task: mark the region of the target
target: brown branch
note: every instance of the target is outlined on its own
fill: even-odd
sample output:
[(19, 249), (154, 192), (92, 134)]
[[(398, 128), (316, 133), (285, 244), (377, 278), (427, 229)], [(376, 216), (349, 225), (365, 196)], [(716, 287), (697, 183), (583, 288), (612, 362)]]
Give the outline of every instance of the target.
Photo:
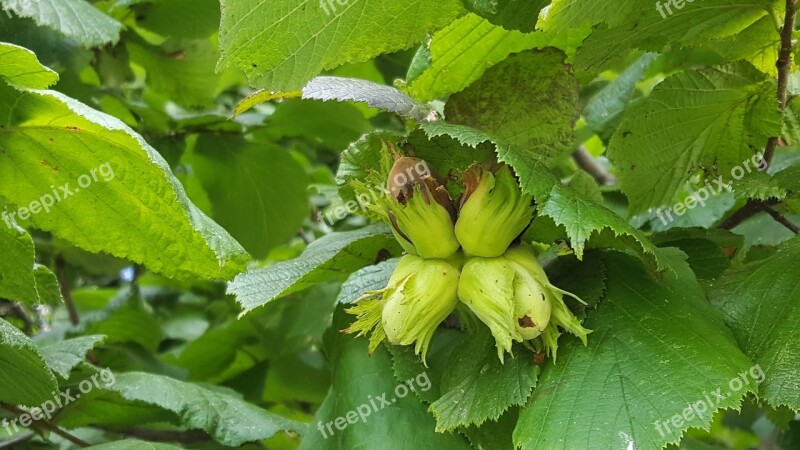
[(796, 234), (800, 234), (800, 227), (799, 227), (791, 222), (784, 216), (781, 213), (766, 205), (762, 205), (762, 210), (768, 214), (776, 221), (791, 231)]
[(573, 159), (580, 168), (589, 174), (601, 185), (611, 185), (616, 183), (617, 179), (602, 166), (588, 151), (585, 146), (581, 145), (572, 155)]
[[(783, 27), (780, 32), (781, 41), (778, 59), (775, 64), (778, 70), (777, 97), (781, 113), (785, 110), (788, 98), (788, 88), (792, 59), (792, 37), (796, 19), (796, 0), (786, 0), (786, 10)], [(769, 211), (775, 211), (768, 207), (777, 202), (763, 202), (749, 199), (745, 206), (720, 225), (723, 229), (731, 229), (753, 215), (763, 211), (769, 213), (776, 220), (780, 220)], [(766, 171), (772, 160), (775, 150), (782, 141), (781, 136), (775, 136), (768, 139), (762, 159), (760, 169)], [(794, 225), (785, 220), (782, 215), (778, 214), (784, 221), (783, 225), (791, 230)]]
[(66, 275), (66, 263), (62, 256), (58, 255), (55, 260), (55, 268), (61, 293), (69, 313), (70, 322), (75, 326), (79, 324), (80, 319), (72, 297), (68, 279)]
[[(76, 437), (54, 425), (53, 425), (46, 421), (33, 419), (31, 416), (31, 424), (38, 429), (48, 431), (57, 435), (65, 439), (82, 448), (90, 447), (90, 444)], [(5, 404), (0, 404), (1, 407), (13, 413), (18, 416), (25, 414), (30, 415), (29, 413), (13, 405)]]
[[(796, 19), (796, 4), (797, 0), (786, 0), (786, 10), (784, 22), (781, 32), (781, 44), (779, 52), (779, 57), (776, 63), (778, 71), (778, 75), (777, 98), (779, 103), (779, 107), (781, 112), (785, 110), (787, 103), (787, 95), (792, 59), (792, 36)], [(772, 159), (781, 137), (776, 136), (769, 138), (763, 157), (767, 167)]]

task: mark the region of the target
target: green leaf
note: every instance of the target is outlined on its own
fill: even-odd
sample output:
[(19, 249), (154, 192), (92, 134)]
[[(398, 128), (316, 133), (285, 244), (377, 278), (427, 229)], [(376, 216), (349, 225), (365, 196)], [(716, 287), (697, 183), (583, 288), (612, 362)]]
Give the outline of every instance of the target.
[(219, 67), (235, 67), (244, 71), (253, 86), (275, 91), (299, 90), (311, 79), (325, 70), (334, 68), (344, 63), (365, 61), (378, 55), (404, 49), (424, 39), (427, 34), (448, 24), (464, 11), (459, 0), (445, 0), (435, 3), (422, 0), (349, 0), (345, 3), (327, 1), (298, 5), (294, 0), (279, 0), (274, 2), (254, 4), (230, 0), (223, 0), (220, 33), (220, 45), (223, 51)]
[(337, 152), (344, 148), (372, 129), (369, 122), (354, 104), (291, 99), (279, 103), (270, 117), (268, 132), (277, 139), (285, 137), (303, 137), (313, 145), (322, 145)]
[(422, 101), (427, 101), (461, 91), (481, 77), (487, 69), (502, 61), (511, 54), (534, 48), (542, 48), (550, 46), (560, 48), (569, 54), (579, 45), (587, 33), (589, 29), (573, 32), (547, 34), (542, 32), (524, 33), (514, 30), (507, 30), (473, 14), (468, 14), (432, 36), (429, 46), (431, 65), (418, 76), (409, 77), (408, 92), (415, 98)]
[(169, 39), (159, 47), (142, 42), (127, 42), (126, 47), (129, 53), (131, 61), (143, 67), (147, 73), (145, 89), (184, 106), (191, 107), (206, 106), (212, 104), (219, 90), (221, 80), (215, 71), (215, 64), (219, 57), (219, 51), (214, 43), (209, 40), (180, 41)]
[(163, 334), (157, 320), (152, 313), (137, 305), (127, 305), (112, 312), (110, 316), (100, 321), (93, 323), (89, 329), (92, 334), (102, 335), (106, 336), (105, 343), (134, 343), (151, 352), (155, 352), (163, 338)]
[(390, 278), (399, 261), (397, 257), (374, 265), (368, 266), (353, 272), (343, 284), (337, 298), (337, 303), (350, 304), (354, 302), (366, 293), (370, 291), (375, 291), (386, 288)]
[(3, 64), (0, 68), (0, 77), (5, 79), (9, 82), (18, 86), (41, 89), (47, 88), (58, 81), (58, 74), (40, 63), (34, 53), (27, 49), (13, 44), (4, 43), (0, 42), (0, 57), (3, 61)]
[(218, 31), (220, 19), (220, 5), (219, 0), (169, 0), (143, 4), (137, 11), (137, 24), (160, 35), (186, 39), (197, 39), (209, 37)]
[(533, 365), (531, 354), (517, 346), (511, 358), (502, 364), (498, 358), (493, 338), (486, 327), (481, 327), (475, 334), (471, 335), (460, 344), (451, 357), (441, 382), (442, 396), (429, 407), (437, 420), (436, 430), (442, 432), (469, 425), (481, 426), (486, 420), (496, 420), (512, 406), (521, 406), (525, 404), (537, 382), (537, 368)]
[(638, 254), (653, 269), (662, 270), (667, 267), (660, 258), (659, 251), (647, 238), (644, 233), (630, 226), (625, 220), (608, 209), (583, 196), (561, 182), (544, 164), (535, 157), (526, 155), (526, 151), (517, 151), (498, 143), (490, 136), (472, 128), (463, 126), (443, 123), (421, 124), (421, 128), (430, 136), (450, 135), (466, 145), (475, 146), (487, 141), (496, 142), (499, 161), (507, 163), (515, 169), (522, 190), (533, 195), (537, 204), (539, 214), (549, 217), (559, 226), (563, 227), (578, 258), (582, 258), (587, 241), (592, 238), (592, 247), (614, 248)]
[(427, 106), (420, 103), (393, 87), (364, 80), (349, 78), (326, 76), (313, 78), (302, 90), (302, 98), (306, 99), (345, 101), (349, 100), (365, 103), (372, 107), (387, 111), (396, 113), (402, 117), (409, 118), (419, 121), (431, 120), (431, 109)]
[(759, 390), (759, 396), (773, 406), (785, 405), (800, 412), (800, 374), (797, 369), (800, 365), (800, 356), (797, 351), (800, 346), (800, 336), (797, 332), (797, 324), (800, 320), (800, 267), (797, 263), (800, 258), (800, 238), (795, 237), (781, 245), (772, 256), (730, 270), (709, 288), (709, 296), (713, 304), (721, 310), (744, 352), (763, 368), (766, 377)]
[(649, 208), (671, 204), (675, 195), (694, 172), (703, 169), (710, 180), (722, 176), (724, 181), (730, 179), (734, 168), (754, 158), (753, 147), (761, 148), (768, 137), (781, 131), (773, 83), (749, 64), (742, 62), (731, 65), (697, 71), (688, 71), (674, 75), (659, 84), (645, 101), (632, 107), (610, 142), (608, 153), (616, 165), (623, 191), (629, 199), (632, 213), (642, 212)]
[[(399, 382), (395, 379), (391, 359), (385, 347), (381, 346), (370, 356), (367, 350), (367, 339), (357, 339), (334, 331), (347, 327), (345, 315), (340, 310), (335, 319), (335, 326), (326, 338), (326, 347), (333, 363), (332, 373), (333, 377), (331, 389), (326, 399), (317, 411), (307, 434), (301, 443), (299, 450), (315, 449), (326, 450), (380, 448), (384, 450), (416, 450), (420, 449), (465, 450), (469, 448), (466, 442), (456, 434), (441, 434), (434, 431), (435, 421), (411, 389), (428, 390), (432, 387), (427, 372), (418, 372)], [(390, 439), (386, 436), (403, 436), (403, 439)], [(358, 415), (358, 411), (362, 412), (364, 420)]]
[(105, 336), (97, 335), (90, 335), (65, 340), (45, 345), (39, 346), (39, 351), (50, 369), (64, 379), (68, 379), (72, 370), (86, 359), (86, 354), (96, 346), (104, 341)]
[(0, 184), (0, 195), (20, 209), (13, 211), (15, 220), (22, 220), (21, 213), (30, 214), (30, 223), (37, 228), (52, 232), (91, 252), (105, 252), (146, 265), (149, 269), (169, 277), (226, 279), (239, 272), (247, 255), (238, 243), (193, 205), (161, 156), (138, 135), (120, 121), (56, 92), (31, 90), (19, 91), (0, 81), (0, 117), (6, 118), (0, 125), (0, 178), (7, 182)]
[(238, 136), (204, 134), (198, 137), (193, 153), (184, 155), (183, 162), (191, 166), (192, 174), (198, 178), (210, 200), (213, 212), (212, 217), (243, 245), (246, 250), (256, 258), (265, 258), (270, 250), (298, 233), (310, 209), (307, 198), (308, 178), (303, 168), (287, 151), (271, 144), (251, 143)]
[(94, 47), (118, 42), (122, 24), (102, 12), (84, 0), (3, 0), (4, 9), (12, 11), (18, 16), (31, 18), (35, 20), (37, 24), (55, 29), (70, 38), (74, 38), (86, 47)]
[(52, 373), (47, 367), (35, 344), (17, 328), (0, 318), (0, 385), (5, 386), (0, 393), (0, 402), (23, 405), (32, 407), (52, 398), (58, 387), (56, 380)]
[(160, 443), (154, 443), (130, 439), (125, 440), (115, 441), (99, 445), (88, 447), (89, 449), (102, 450), (179, 450), (180, 448), (172, 445)]
[(622, 72), (619, 76), (593, 96), (586, 105), (583, 112), (587, 125), (605, 141), (611, 138), (636, 90), (636, 84), (641, 80), (644, 73), (655, 59), (657, 55), (650, 53), (642, 56)]
[(540, 11), (549, 4), (549, 0), (466, 0), (465, 5), (468, 10), (487, 19), (493, 24), (500, 26), (508, 30), (518, 30), (526, 33), (534, 31), (538, 20)]
[[(39, 304), (58, 305), (63, 301), (55, 275), (46, 267), (35, 263), (35, 248), (31, 236), (21, 228), (9, 222), (0, 224), (0, 251), (4, 256), (0, 261), (0, 297), (30, 305)], [(4, 222), (9, 211), (5, 210), (2, 213)]]
[(201, 386), (160, 375), (138, 372), (117, 374), (114, 383), (104, 388), (108, 390), (119, 393), (125, 400), (133, 402), (144, 402), (174, 413), (179, 423), (186, 428), (204, 430), (218, 442), (224, 445), (235, 447), (247, 442), (256, 441), (269, 438), (281, 431), (303, 432), (305, 425), (280, 416), (252, 405), (223, 390), (211, 390)]
[(601, 2), (579, 2), (571, 0), (554, 0), (541, 26), (546, 31), (559, 31), (587, 26), (595, 26), (593, 33), (585, 40), (576, 57), (576, 70), (600, 70), (615, 58), (628, 53), (634, 47), (648, 52), (712, 42), (741, 32), (766, 15), (775, 2), (771, 0), (718, 0), (711, 4), (699, 2), (685, 2), (680, 10), (673, 4), (648, 0), (634, 0), (623, 3)]
[[(754, 392), (755, 380), (750, 379), (747, 386), (729, 385), (730, 381), (738, 378), (753, 365), (736, 345), (733, 337), (720, 316), (707, 302), (703, 292), (679, 252), (672, 250), (669, 261), (676, 272), (666, 275), (662, 285), (648, 276), (637, 262), (628, 256), (612, 253), (607, 254), (608, 288), (605, 300), (590, 314), (585, 326), (593, 330), (586, 348), (576, 339), (567, 340), (559, 349), (559, 360), (546, 362), (531, 400), (521, 413), (514, 435), (514, 443), (523, 449), (566, 449), (591, 447), (596, 442), (612, 448), (661, 448), (668, 443), (678, 443), (683, 432), (690, 427), (709, 427), (713, 410), (738, 407), (746, 392)], [(699, 417), (687, 415), (685, 421), (681, 416), (695, 404), (700, 411), (700, 401), (706, 409)], [(718, 387), (725, 398), (720, 400), (712, 394)], [(674, 426), (670, 420), (677, 415), (680, 422)]]
[(276, 299), (301, 290), (318, 283), (326, 281), (339, 280), (351, 272), (375, 262), (376, 255), (384, 249), (394, 253), (399, 252), (399, 246), (387, 227), (381, 223), (353, 231), (334, 233), (323, 237), (311, 243), (300, 257), (289, 261), (279, 262), (262, 269), (252, 270), (239, 275), (228, 285), (228, 293), (236, 296), (243, 309), (243, 314)]
[(573, 150), (575, 137), (573, 131), (578, 115), (578, 84), (564, 60), (565, 56), (560, 50), (549, 48), (544, 50), (524, 52), (509, 57), (501, 63), (487, 70), (483, 77), (465, 90), (451, 96), (445, 107), (445, 115), (450, 123), (465, 125), (485, 132), (497, 140), (529, 158), (551, 159)]

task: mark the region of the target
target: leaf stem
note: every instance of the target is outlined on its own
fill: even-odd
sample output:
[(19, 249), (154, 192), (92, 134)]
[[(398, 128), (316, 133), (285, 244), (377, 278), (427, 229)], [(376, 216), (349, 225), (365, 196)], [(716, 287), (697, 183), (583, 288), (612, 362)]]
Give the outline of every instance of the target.
[(590, 175), (601, 185), (611, 185), (616, 183), (617, 179), (602, 166), (589, 152), (583, 144), (571, 155), (578, 166)]

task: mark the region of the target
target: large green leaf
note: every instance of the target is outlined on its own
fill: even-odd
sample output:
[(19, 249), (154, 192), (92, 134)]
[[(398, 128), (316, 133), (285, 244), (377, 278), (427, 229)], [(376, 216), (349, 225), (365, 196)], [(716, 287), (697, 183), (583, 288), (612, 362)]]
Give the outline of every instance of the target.
[[(10, 222), (5, 221), (8, 216), (3, 217), (4, 222), (0, 224), (0, 250), (4, 256), (0, 260), (0, 297), (27, 304), (45, 304), (56, 305), (62, 303), (62, 298), (55, 275), (46, 267), (35, 262), (35, 248), (31, 236), (22, 229)], [(7, 214), (9, 210), (4, 210), (1, 214)]]
[(778, 247), (778, 251), (769, 257), (728, 271), (709, 288), (709, 295), (713, 303), (721, 310), (744, 352), (760, 365), (766, 375), (765, 381), (760, 387), (759, 396), (774, 406), (784, 405), (800, 412), (800, 355), (797, 351), (800, 346), (800, 336), (796, 330), (800, 320), (800, 238), (796, 237)]
[[(608, 276), (606, 297), (597, 309), (591, 312), (585, 326), (592, 330), (587, 349), (576, 339), (566, 339), (556, 362), (547, 362), (531, 399), (522, 412), (514, 434), (514, 442), (523, 449), (563, 449), (588, 448), (597, 443), (616, 448), (660, 448), (669, 443), (678, 443), (683, 432), (690, 427), (709, 427), (713, 410), (737, 407), (746, 393), (755, 391), (757, 379), (747, 378), (747, 385), (730, 382), (749, 370), (752, 364), (736, 345), (733, 337), (720, 316), (706, 300), (703, 292), (679, 252), (671, 250), (670, 261), (675, 273), (667, 274), (662, 285), (653, 280), (633, 258), (610, 252), (606, 258)], [(712, 395), (718, 388), (722, 398)], [(699, 412), (692, 412), (693, 404)]]
[[(258, 441), (269, 438), (281, 431), (303, 432), (306, 425), (288, 419), (257, 407), (240, 399), (232, 393), (222, 388), (212, 390), (208, 388), (160, 375), (140, 372), (116, 374), (114, 382), (102, 385), (102, 389), (117, 393), (125, 400), (131, 402), (141, 402), (152, 405), (174, 414), (174, 421), (187, 428), (204, 430), (218, 442), (224, 445), (235, 447), (247, 442)], [(71, 409), (80, 409), (82, 403), (98, 401), (103, 402), (103, 396), (88, 396), (70, 405), (64, 413), (69, 415)], [(87, 417), (86, 424), (96, 423), (93, 418)], [(162, 420), (159, 416), (153, 420)]]
[(52, 232), (89, 251), (108, 253), (142, 263), (152, 270), (168, 276), (189, 277), (228, 278), (239, 271), (248, 256), (238, 243), (193, 205), (161, 156), (138, 135), (120, 121), (56, 92), (32, 90), (18, 90), (0, 81), (0, 116), (5, 118), (0, 129), (0, 178), (5, 181), (0, 187), (0, 196), (18, 207), (16, 221), (28, 219), (33, 226)]
[[(733, 169), (752, 159), (754, 154), (753, 148), (762, 148), (768, 136), (781, 132), (781, 122), (774, 94), (774, 84), (748, 63), (743, 62), (716, 68), (679, 73), (660, 83), (646, 100), (631, 109), (611, 140), (608, 153), (616, 165), (623, 191), (629, 199), (632, 212), (637, 213), (652, 207), (672, 204), (674, 196), (695, 171), (702, 169), (711, 180), (721, 175), (725, 181), (731, 179)], [(750, 163), (750, 172), (756, 167)]]
[(297, 233), (310, 210), (307, 198), (308, 177), (298, 162), (285, 150), (274, 145), (248, 142), (242, 138), (222, 135), (203, 135), (198, 138), (193, 154), (185, 156), (183, 161), (191, 165), (193, 174), (198, 177), (211, 202), (214, 219), (238, 240), (250, 254), (257, 258), (264, 258), (272, 248), (284, 242)]
[(104, 340), (105, 336), (95, 335), (75, 337), (74, 338), (43, 345), (39, 347), (40, 353), (50, 369), (64, 379), (68, 379), (71, 371), (81, 363), (85, 361), (87, 353)]
[(468, 14), (432, 36), (428, 46), (430, 54), (430, 65), (419, 75), (409, 79), (407, 89), (410, 94), (419, 100), (429, 100), (442, 97), (452, 93), (459, 92), (480, 78), (487, 69), (502, 61), (511, 54), (534, 48), (557, 47), (569, 53), (580, 44), (588, 30), (570, 31), (563, 33), (545, 33), (541, 32), (525, 33), (515, 30), (507, 30), (473, 14)]
[(0, 385), (5, 386), (0, 392), (0, 402), (30, 406), (36, 406), (53, 397), (53, 393), (58, 386), (55, 378), (45, 363), (36, 346), (29, 338), (11, 324), (0, 318)]
[(385, 347), (381, 346), (370, 356), (367, 350), (367, 340), (342, 334), (337, 331), (347, 326), (345, 315), (340, 311), (335, 320), (335, 328), (326, 336), (326, 346), (333, 362), (333, 382), (328, 396), (318, 410), (309, 429), (300, 446), (300, 450), (313, 449), (366, 449), (379, 448), (383, 450), (456, 449), (469, 449), (468, 443), (456, 434), (434, 432), (435, 421), (411, 389), (423, 391), (431, 389), (431, 379), (425, 371), (416, 373), (399, 382), (395, 379), (391, 358)]
[(574, 149), (574, 125), (578, 117), (578, 84), (564, 60), (565, 56), (560, 50), (549, 48), (544, 50), (524, 52), (509, 57), (501, 63), (487, 70), (483, 77), (465, 90), (451, 96), (446, 105), (445, 114), (449, 122), (469, 126), (485, 132), (527, 158), (554, 158)]
[(236, 67), (246, 72), (251, 85), (275, 91), (299, 90), (308, 81), (325, 70), (331, 69), (344, 63), (364, 61), (383, 53), (388, 53), (407, 48), (423, 39), (429, 33), (447, 25), (464, 11), (459, 0), (444, 0), (436, 2), (421, 0), (359, 0), (314, 2), (310, 1), (278, 0), (271, 2), (223, 0), (220, 42), (223, 52), (219, 67)]
[(111, 43), (116, 43), (123, 25), (102, 12), (84, 0), (3, 0), (4, 8), (13, 12), (19, 16), (31, 18), (35, 20), (37, 24), (55, 29), (70, 38), (74, 38), (86, 47), (93, 47)]
[(497, 420), (509, 407), (524, 405), (536, 384), (537, 370), (532, 361), (532, 354), (518, 347), (514, 351), (513, 357), (502, 363), (498, 358), (493, 338), (486, 327), (481, 327), (479, 331), (462, 341), (448, 361), (448, 366), (441, 381), (441, 397), (431, 404), (430, 408), (437, 420), (437, 431), (450, 431), (458, 427), (470, 425), (482, 425), (488, 420)]
[(303, 289), (320, 282), (343, 279), (347, 274), (360, 268), (374, 263), (379, 252), (384, 249), (397, 254), (399, 246), (387, 227), (381, 223), (352, 231), (335, 233), (323, 237), (311, 243), (299, 258), (277, 263), (262, 269), (253, 270), (240, 274), (228, 285), (228, 292), (234, 295), (242, 306), (244, 314), (273, 300)]
[(766, 15), (775, 2), (771, 0), (717, 0), (713, 3), (693, 2), (681, 2), (681, 8), (667, 2), (654, 2), (650, 0), (632, 0), (621, 3), (565, 0), (554, 0), (542, 24), (545, 30), (559, 31), (586, 26), (597, 26), (586, 40), (577, 55), (576, 64), (578, 70), (596, 70), (602, 68), (610, 61), (633, 48), (652, 51), (710, 42), (732, 36), (744, 30)]

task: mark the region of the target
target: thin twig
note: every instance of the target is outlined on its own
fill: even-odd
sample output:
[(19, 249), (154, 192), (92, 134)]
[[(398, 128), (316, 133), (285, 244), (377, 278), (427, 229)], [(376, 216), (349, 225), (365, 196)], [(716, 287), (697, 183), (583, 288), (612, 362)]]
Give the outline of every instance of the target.
[(799, 227), (791, 222), (784, 216), (781, 213), (766, 205), (762, 205), (761, 209), (772, 217), (776, 221), (791, 231), (796, 234), (800, 234), (800, 227)]
[(572, 155), (573, 159), (579, 167), (589, 174), (601, 185), (611, 185), (617, 182), (616, 178), (603, 167), (588, 151), (585, 146), (581, 145)]
[[(45, 430), (53, 433), (83, 448), (89, 447), (92, 445), (53, 425), (46, 421), (38, 420), (31, 418), (32, 424), (35, 427), (41, 430)], [(18, 416), (29, 413), (13, 405), (5, 404), (1, 404), (0, 406)]]
[[(796, 4), (797, 0), (786, 0), (786, 9), (783, 27), (781, 30), (781, 44), (779, 52), (779, 57), (776, 63), (778, 71), (778, 78), (777, 97), (779, 104), (779, 108), (782, 113), (785, 109), (787, 104), (789, 77), (791, 69), (792, 58), (792, 36), (796, 19)], [(778, 145), (780, 137), (777, 136), (769, 138), (764, 154), (764, 159), (768, 167), (772, 159), (775, 150)]]
[(66, 263), (62, 256), (58, 255), (55, 260), (55, 268), (61, 293), (67, 307), (69, 314), (70, 321), (73, 326), (78, 325), (80, 321), (80, 319), (72, 297), (68, 279), (66, 275)]
[[(780, 31), (781, 42), (779, 52), (779, 56), (776, 65), (778, 71), (777, 98), (781, 113), (785, 110), (787, 103), (789, 78), (792, 60), (792, 36), (796, 20), (796, 0), (786, 0), (786, 8), (783, 27)], [(765, 211), (764, 206), (769, 207), (772, 203), (766, 203), (755, 200), (748, 200), (745, 206), (738, 211), (720, 225), (723, 229), (731, 229), (750, 217), (760, 212)], [(780, 136), (775, 136), (768, 139), (762, 159), (761, 169), (766, 170), (771, 163), (775, 150), (782, 140)], [(784, 226), (788, 224), (781, 222)]]

